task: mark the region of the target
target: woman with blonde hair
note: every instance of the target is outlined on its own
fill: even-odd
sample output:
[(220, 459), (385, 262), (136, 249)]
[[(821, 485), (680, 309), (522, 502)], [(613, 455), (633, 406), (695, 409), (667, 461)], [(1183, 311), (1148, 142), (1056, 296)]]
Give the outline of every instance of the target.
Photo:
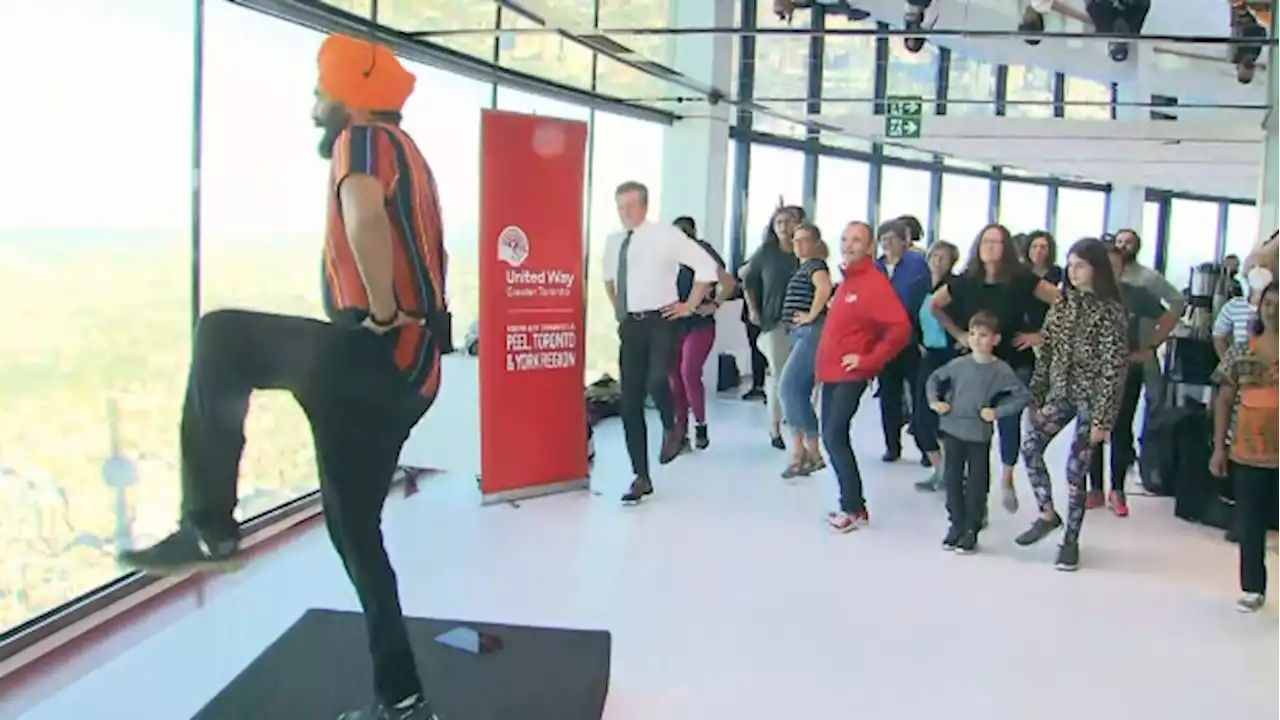
[(820, 450), (819, 425), (812, 401), (815, 383), (814, 365), (817, 347), (832, 289), (830, 272), (826, 260), (830, 253), (817, 226), (805, 224), (797, 227), (793, 235), (793, 249), (800, 263), (787, 285), (783, 303), (783, 319), (788, 329), (791, 351), (779, 377), (779, 390), (785, 422), (792, 431), (795, 443), (792, 460), (782, 474), (785, 479), (806, 475), (825, 466)]

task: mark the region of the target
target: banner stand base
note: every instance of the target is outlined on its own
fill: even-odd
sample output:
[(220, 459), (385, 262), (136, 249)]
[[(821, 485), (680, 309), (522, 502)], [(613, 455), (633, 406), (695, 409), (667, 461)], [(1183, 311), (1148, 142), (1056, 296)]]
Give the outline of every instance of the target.
[[(554, 483), (488, 494), (481, 493), (481, 505), (490, 505), (510, 502), (578, 490), (589, 490), (590, 478), (582, 478)], [(479, 475), (476, 482), (480, 481)]]

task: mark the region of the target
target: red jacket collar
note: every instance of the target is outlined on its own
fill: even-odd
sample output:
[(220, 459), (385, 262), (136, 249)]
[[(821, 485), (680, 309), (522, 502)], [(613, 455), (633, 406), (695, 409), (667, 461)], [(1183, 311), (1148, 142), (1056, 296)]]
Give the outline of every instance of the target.
[(846, 265), (843, 270), (843, 277), (849, 278), (864, 274), (869, 271), (875, 269), (875, 262), (869, 254), (851, 265)]

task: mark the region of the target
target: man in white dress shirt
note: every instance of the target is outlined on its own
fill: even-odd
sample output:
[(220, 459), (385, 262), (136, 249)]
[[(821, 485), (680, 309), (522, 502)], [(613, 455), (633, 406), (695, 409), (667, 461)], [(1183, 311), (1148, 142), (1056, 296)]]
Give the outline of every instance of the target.
[[(607, 238), (603, 261), (604, 283), (619, 322), (620, 408), (627, 448), (635, 478), (621, 500), (626, 504), (635, 504), (654, 492), (649, 469), (645, 399), (651, 395), (660, 414), (665, 436), (658, 460), (665, 465), (680, 453), (680, 440), (675, 431), (673, 400), (668, 380), (678, 343), (678, 319), (690, 315), (701, 303), (711, 284), (717, 280), (717, 265), (712, 257), (675, 227), (647, 221), (648, 187), (632, 180), (617, 187), (615, 199), (624, 230)], [(678, 302), (676, 279), (682, 264), (694, 270), (694, 285), (686, 302)]]

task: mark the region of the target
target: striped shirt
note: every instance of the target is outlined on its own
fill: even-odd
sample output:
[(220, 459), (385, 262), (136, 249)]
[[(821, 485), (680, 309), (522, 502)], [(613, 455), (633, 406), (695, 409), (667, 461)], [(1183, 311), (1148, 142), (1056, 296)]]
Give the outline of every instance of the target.
[(828, 272), (828, 266), (824, 260), (813, 258), (804, 261), (791, 277), (786, 286), (782, 307), (783, 311), (782, 316), (783, 321), (790, 324), (794, 315), (798, 313), (809, 313), (815, 297), (816, 290), (813, 280), (813, 275), (818, 272)]
[[(338, 190), (345, 178), (361, 173), (378, 179), (384, 191), (393, 244), (394, 290), (399, 309), (411, 316), (424, 317), (446, 310), (444, 295), (447, 260), (444, 246), (442, 220), (435, 180), (430, 167), (412, 139), (395, 124), (378, 123), (354, 125), (341, 132), (335, 143), (331, 163), (331, 181), (324, 253), (324, 294), (326, 313), (335, 324), (355, 325), (367, 318), (369, 301), (345, 227)], [(395, 330), (394, 362), (411, 386), (424, 397), (434, 398), (439, 388), (441, 346), (424, 327), (412, 325)]]
[(1233, 344), (1248, 344), (1252, 335), (1252, 327), (1257, 317), (1256, 309), (1250, 304), (1247, 298), (1241, 297), (1234, 297), (1223, 305), (1213, 322), (1212, 331), (1213, 336), (1230, 336)]

